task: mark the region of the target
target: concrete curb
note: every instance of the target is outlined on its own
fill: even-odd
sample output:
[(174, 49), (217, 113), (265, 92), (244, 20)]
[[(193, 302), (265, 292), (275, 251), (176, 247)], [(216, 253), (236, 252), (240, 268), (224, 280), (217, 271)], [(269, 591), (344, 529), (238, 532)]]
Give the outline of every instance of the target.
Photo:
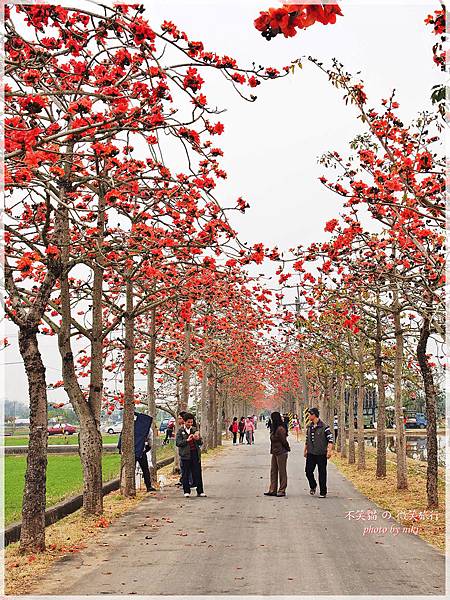
[[(79, 494), (71, 497), (49, 508), (45, 512), (45, 525), (46, 527), (82, 508), (83, 504), (83, 494)], [(4, 531), (4, 545), (5, 547), (14, 542), (19, 542), (21, 530), (21, 522), (16, 522), (8, 526)], [(103, 486), (103, 496), (120, 488), (120, 479), (118, 478), (107, 482)], [(174, 457), (169, 457), (157, 463), (157, 468), (159, 469), (170, 464), (174, 461)]]

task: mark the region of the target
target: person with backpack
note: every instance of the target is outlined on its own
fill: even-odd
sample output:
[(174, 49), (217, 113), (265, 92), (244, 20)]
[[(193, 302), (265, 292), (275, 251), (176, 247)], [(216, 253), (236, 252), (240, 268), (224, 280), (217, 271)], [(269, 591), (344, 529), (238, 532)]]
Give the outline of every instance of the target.
[(240, 420), (238, 425), (239, 437), (239, 444), (243, 444), (244, 440), (245, 430), (245, 418), (242, 416)]
[(270, 438), (271, 446), (270, 450), (271, 456), (270, 484), (269, 491), (263, 494), (269, 496), (285, 497), (287, 485), (287, 460), (290, 449), (283, 420), (279, 412), (273, 412), (271, 415), (271, 421)]
[(237, 417), (233, 417), (233, 421), (230, 425), (229, 430), (232, 434), (233, 436), (233, 445), (237, 445), (237, 434), (239, 430), (238, 419)]

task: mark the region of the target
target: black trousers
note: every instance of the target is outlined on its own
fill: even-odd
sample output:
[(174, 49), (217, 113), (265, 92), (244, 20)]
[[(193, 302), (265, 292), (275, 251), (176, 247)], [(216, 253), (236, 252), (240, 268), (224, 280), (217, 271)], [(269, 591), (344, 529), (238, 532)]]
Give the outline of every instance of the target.
[(190, 459), (181, 459), (181, 465), (182, 479), (183, 489), (184, 493), (190, 493), (191, 490), (190, 481), (191, 476), (194, 484), (197, 489), (197, 494), (203, 493), (203, 485), (201, 467), (201, 463), (197, 455), (192, 455)]
[(237, 432), (232, 432), (233, 434), (233, 444), (236, 444), (237, 440)]
[(334, 429), (335, 439), (334, 437), (334, 442), (336, 443), (338, 436), (338, 429)]
[(245, 432), (240, 430), (239, 433), (239, 443), (243, 443)]
[(309, 483), (310, 489), (314, 489), (318, 486), (314, 475), (314, 471), (317, 464), (318, 469), (319, 485), (320, 495), (327, 495), (327, 455), (314, 455), (307, 452), (306, 461), (305, 472)]
[(151, 479), (148, 462), (147, 455), (146, 451), (144, 454), (140, 457), (136, 457), (136, 460), (139, 464), (143, 473), (144, 481), (148, 492), (152, 486)]

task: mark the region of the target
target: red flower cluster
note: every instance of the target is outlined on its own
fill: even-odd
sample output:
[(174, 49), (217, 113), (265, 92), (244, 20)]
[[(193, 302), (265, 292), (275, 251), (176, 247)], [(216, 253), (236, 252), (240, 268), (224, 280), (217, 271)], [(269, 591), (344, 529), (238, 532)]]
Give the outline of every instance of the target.
[(280, 8), (271, 8), (267, 11), (260, 12), (260, 16), (254, 22), (256, 29), (260, 31), (265, 39), (270, 40), (281, 32), (286, 37), (291, 37), (296, 35), (298, 29), (305, 29), (317, 22), (324, 24), (334, 24), (336, 21), (336, 15), (343, 15), (338, 4), (285, 4)]

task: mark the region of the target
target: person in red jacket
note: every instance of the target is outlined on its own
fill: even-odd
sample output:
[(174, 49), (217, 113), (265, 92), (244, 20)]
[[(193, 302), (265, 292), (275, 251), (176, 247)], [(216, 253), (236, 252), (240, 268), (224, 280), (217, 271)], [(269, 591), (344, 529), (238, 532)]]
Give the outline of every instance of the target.
[(238, 418), (234, 417), (229, 429), (230, 431), (233, 435), (233, 445), (237, 445), (237, 436), (239, 429)]

